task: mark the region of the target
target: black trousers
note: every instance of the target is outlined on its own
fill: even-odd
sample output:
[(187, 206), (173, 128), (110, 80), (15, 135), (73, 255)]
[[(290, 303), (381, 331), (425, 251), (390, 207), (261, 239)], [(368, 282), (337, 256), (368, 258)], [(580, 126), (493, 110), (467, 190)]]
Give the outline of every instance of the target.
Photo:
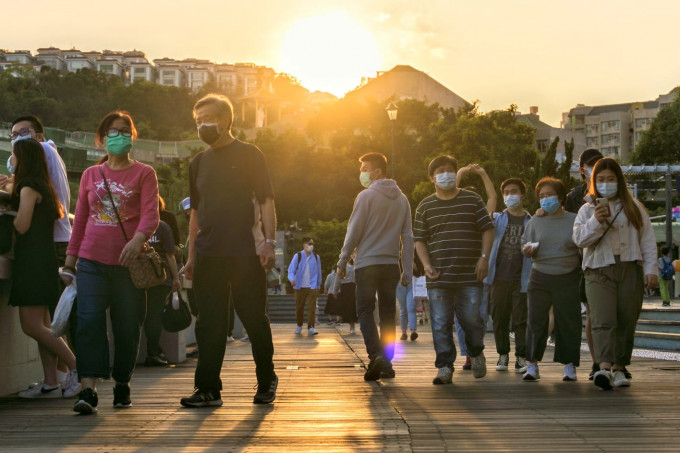
[(550, 275), (532, 269), (528, 288), (528, 305), (527, 346), (527, 360), (531, 361), (535, 360), (542, 361), (549, 333), (549, 310), (553, 306), (554, 318), (555, 347), (553, 361), (565, 364), (573, 363), (577, 367), (580, 363), (580, 352), (582, 325), (581, 320), (580, 289), (581, 270), (577, 268), (572, 272), (561, 275)]
[(269, 320), (266, 314), (267, 297), (266, 274), (259, 261), (259, 256), (235, 257), (206, 257), (198, 256), (194, 271), (193, 287), (199, 312), (195, 328), (198, 347), (200, 352), (195, 375), (195, 387), (204, 391), (218, 391), (223, 389), (220, 374), (226, 348), (226, 341), (229, 330), (229, 307), (230, 295), (235, 310), (248, 334), (256, 367), (257, 380), (259, 385), (269, 385), (274, 373), (272, 335)]
[(511, 347), (509, 337), (509, 327), (510, 319), (512, 319), (513, 330), (515, 334), (515, 357), (526, 357), (527, 302), (527, 297), (526, 293), (521, 293), (521, 283), (518, 279), (517, 281), (494, 281), (491, 287), (490, 298), (491, 313), (493, 321), (494, 337), (498, 354), (509, 354)]

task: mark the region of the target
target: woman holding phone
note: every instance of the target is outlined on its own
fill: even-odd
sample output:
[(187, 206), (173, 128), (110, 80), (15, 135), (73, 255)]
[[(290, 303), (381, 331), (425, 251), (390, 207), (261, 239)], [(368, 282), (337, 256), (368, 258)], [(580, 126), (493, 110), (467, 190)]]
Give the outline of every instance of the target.
[(652, 288), (658, 286), (658, 273), (656, 257), (656, 241), (648, 214), (643, 205), (634, 199), (629, 192), (620, 166), (614, 159), (606, 157), (597, 162), (593, 170), (588, 195), (592, 201), (581, 207), (576, 218), (573, 235), (574, 242), (583, 249), (583, 267), (585, 275), (587, 297), (590, 303), (595, 354), (600, 370), (593, 376), (595, 385), (605, 390), (615, 387), (629, 387), (630, 383), (623, 371), (625, 366), (630, 364), (634, 342), (635, 329), (642, 305), (645, 286)]

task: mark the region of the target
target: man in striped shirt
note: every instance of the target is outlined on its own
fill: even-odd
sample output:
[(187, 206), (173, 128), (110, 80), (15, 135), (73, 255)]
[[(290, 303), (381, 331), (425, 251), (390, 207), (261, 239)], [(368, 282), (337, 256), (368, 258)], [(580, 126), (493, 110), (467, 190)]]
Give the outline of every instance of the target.
[(435, 385), (451, 383), (456, 352), (452, 334), (453, 319), (455, 313), (464, 331), (467, 348), (471, 357), (473, 374), (477, 379), (486, 375), (486, 362), (483, 352), (484, 323), (479, 312), (483, 286), (482, 282), (488, 273), (488, 261), (494, 237), (494, 225), (484, 204), (479, 196), (473, 192), (456, 188), (457, 160), (451, 156), (438, 156), (429, 164), (428, 171), (430, 179), (435, 185), (436, 192), (422, 200), (416, 211), (414, 230), (415, 247), (426, 273), (434, 345), (436, 354), (435, 365), (439, 372), (433, 381)]

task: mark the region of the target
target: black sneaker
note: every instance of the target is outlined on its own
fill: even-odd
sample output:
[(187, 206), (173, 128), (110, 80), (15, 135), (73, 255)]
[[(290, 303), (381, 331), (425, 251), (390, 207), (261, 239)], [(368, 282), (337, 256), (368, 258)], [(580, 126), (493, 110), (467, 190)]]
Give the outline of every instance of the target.
[(275, 373), (272, 380), (268, 384), (262, 385), (258, 385), (257, 391), (254, 397), (253, 402), (255, 404), (266, 404), (270, 403), (274, 401), (276, 397), (276, 392), (278, 385), (278, 377)]
[(593, 381), (594, 374), (600, 370), (599, 365), (598, 363), (593, 363), (591, 371), (589, 375), (589, 380)]
[(145, 360), (145, 366), (150, 367), (163, 367), (168, 366), (168, 362), (162, 355), (158, 355), (156, 356), (147, 356)]
[(365, 371), (364, 380), (367, 381), (375, 381), (379, 379), (382, 371), (386, 364), (384, 357), (379, 356), (374, 359), (370, 361), (366, 373)]
[(97, 394), (92, 388), (87, 388), (79, 393), (78, 399), (74, 405), (73, 411), (78, 412), (82, 414), (90, 414), (97, 411), (98, 398)]
[(419, 336), (417, 332), (414, 329), (412, 332), (411, 330), (410, 339), (411, 341), (415, 341), (418, 337)]
[(396, 373), (395, 373), (394, 369), (390, 366), (388, 366), (383, 369), (380, 374), (380, 378), (383, 379), (390, 379), (395, 378)]
[(626, 379), (632, 379), (632, 377), (631, 373), (627, 370), (625, 366), (624, 367), (622, 371), (624, 374)]
[(221, 406), (222, 404), (221, 396), (219, 391), (205, 391), (198, 389), (196, 389), (192, 396), (186, 398), (182, 398), (180, 402), (182, 406), (187, 407), (196, 407), (217, 406)]
[(114, 396), (113, 403), (113, 408), (127, 408), (131, 407), (130, 390), (129, 383), (116, 383), (113, 389)]
[(407, 333), (405, 332), (403, 332), (400, 338), (401, 341), (406, 341), (408, 338)]

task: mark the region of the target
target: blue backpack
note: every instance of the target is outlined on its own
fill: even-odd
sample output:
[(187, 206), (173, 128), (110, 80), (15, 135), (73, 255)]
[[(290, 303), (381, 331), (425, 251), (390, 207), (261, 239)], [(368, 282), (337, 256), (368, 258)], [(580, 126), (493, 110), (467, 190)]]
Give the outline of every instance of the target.
[(664, 258), (663, 260), (664, 265), (661, 270), (661, 278), (664, 280), (672, 280), (675, 273), (674, 267), (673, 267), (672, 263), (668, 263)]

